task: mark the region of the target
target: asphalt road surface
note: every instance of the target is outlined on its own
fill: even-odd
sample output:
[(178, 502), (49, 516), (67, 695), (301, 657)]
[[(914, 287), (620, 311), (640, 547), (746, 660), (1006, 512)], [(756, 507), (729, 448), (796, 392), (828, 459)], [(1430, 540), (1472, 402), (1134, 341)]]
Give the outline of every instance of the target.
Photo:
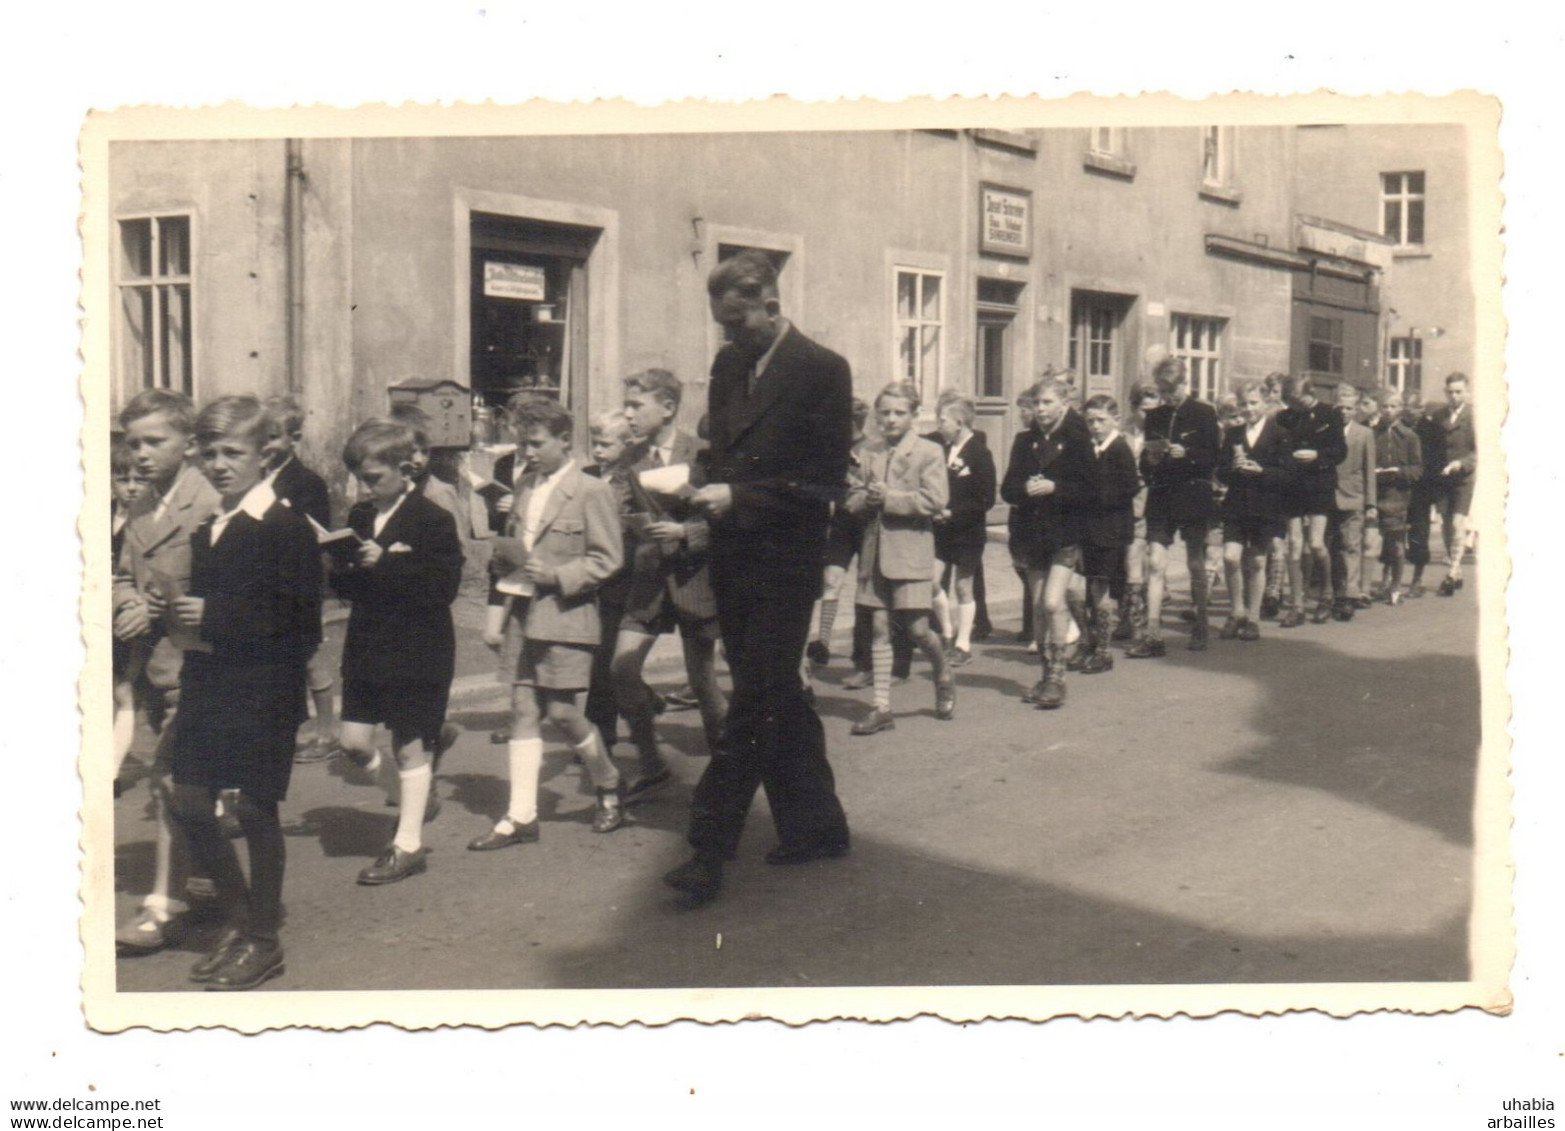
[[(392, 837), (394, 814), (377, 788), (349, 783), (339, 763), (298, 767), (284, 811), (289, 856), (285, 892), (288, 971), (262, 992), (299, 990), (1410, 981), (1466, 979), (1474, 782), (1479, 741), (1476, 589), (1363, 612), (1352, 622), (1281, 631), (1270, 621), (1258, 643), (1217, 641), (1199, 655), (1184, 650), (1187, 628), (1167, 611), (1168, 658), (1118, 662), (1110, 674), (1070, 678), (1065, 709), (1042, 713), (1018, 702), (1038, 676), (1037, 660), (1015, 644), (1016, 590), (1001, 546), (987, 560), (997, 634), (960, 673), (957, 719), (937, 722), (927, 667), (892, 692), (897, 729), (868, 739), (847, 734), (869, 697), (836, 686), (848, 669), (840, 657), (820, 676), (816, 691), (854, 841), (849, 857), (800, 867), (768, 867), (760, 858), (776, 841), (761, 797), (719, 901), (686, 911), (658, 877), (688, 855), (683, 840), (691, 789), (705, 764), (696, 713), (666, 714), (661, 721), (679, 783), (607, 837), (591, 833), (592, 789), (557, 737), (548, 743), (541, 796), (542, 842), (483, 855), (464, 850), (506, 807), (504, 751), (487, 737), (505, 718), (485, 672), (467, 671), (453, 719), (465, 729), (436, 782), (444, 810), (427, 829), (428, 873), (385, 888), (358, 887), (354, 877)], [(116, 802), (116, 897), (123, 917), (149, 883), (152, 831), (144, 782)], [(179, 990), (212, 930), (195, 926), (170, 951), (117, 962), (120, 991)], [(673, 644), (659, 645), (666, 685)], [(837, 638), (843, 650), (850, 617), (845, 606)]]

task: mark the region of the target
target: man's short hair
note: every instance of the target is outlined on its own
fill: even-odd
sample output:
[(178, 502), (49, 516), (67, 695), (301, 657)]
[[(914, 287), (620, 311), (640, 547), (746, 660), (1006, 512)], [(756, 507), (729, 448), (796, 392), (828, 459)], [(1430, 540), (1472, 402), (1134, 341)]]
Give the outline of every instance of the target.
[(862, 430), (867, 421), (871, 407), (861, 398), (856, 396), (852, 398), (851, 415), (855, 428)]
[(1111, 396), (1107, 394), (1098, 394), (1088, 398), (1083, 407), (1083, 411), (1103, 411), (1115, 419), (1119, 418), (1120, 410), (1118, 402)]
[(266, 398), (263, 403), (269, 418), (269, 425), (279, 434), (297, 436), (302, 430), (305, 414), (297, 399), (290, 394), (278, 394)]
[(766, 295), (776, 295), (778, 276), (777, 269), (770, 257), (760, 250), (744, 249), (716, 265), (708, 276), (707, 285), (709, 296), (719, 298), (743, 279), (754, 279)]
[(1463, 372), (1459, 371), (1454, 371), (1445, 378), (1444, 383), (1445, 387), (1449, 388), (1453, 384), (1459, 383), (1470, 387), (1470, 382), (1467, 375)]
[(1152, 378), (1160, 393), (1165, 393), (1185, 383), (1186, 377), (1185, 364), (1183, 359), (1173, 356), (1162, 359), (1153, 369)]
[(942, 414), (949, 412), (963, 428), (972, 428), (976, 420), (976, 408), (970, 399), (958, 393), (953, 392), (948, 396), (943, 394), (938, 404), (938, 412)]
[(513, 428), (520, 435), (536, 427), (544, 427), (553, 437), (570, 437), (574, 424), (571, 413), (556, 401), (548, 398), (540, 398), (520, 405), (512, 415)]
[(1265, 400), (1267, 393), (1270, 378), (1264, 379), (1249, 378), (1242, 380), (1235, 385), (1233, 392), (1238, 402), (1242, 403), (1249, 394), (1253, 392), (1257, 393)]
[(672, 371), (661, 368), (649, 368), (626, 378), (623, 383), (627, 390), (635, 389), (647, 394), (656, 396), (666, 404), (677, 410), (682, 402), (682, 382)]
[(1345, 394), (1350, 394), (1350, 399), (1357, 401), (1363, 394), (1358, 386), (1350, 382), (1345, 382), (1338, 385), (1336, 393), (1339, 399)]
[(173, 429), (185, 435), (193, 435), (195, 430), (196, 412), (190, 398), (179, 392), (155, 388), (143, 390), (134, 396), (120, 411), (119, 420), (121, 427), (127, 429), (134, 421), (156, 414), (162, 414)]
[(1149, 397), (1161, 398), (1160, 394), (1155, 386), (1147, 382), (1137, 381), (1131, 385), (1128, 394), (1128, 402), (1133, 406), (1139, 408), (1141, 402)]
[(1406, 400), (1404, 394), (1393, 386), (1387, 385), (1372, 390), (1371, 394), (1375, 399), (1376, 403), (1383, 406), (1393, 397)]
[(205, 444), (217, 439), (227, 437), (243, 438), (259, 445), (267, 440), (270, 419), (264, 407), (256, 397), (249, 395), (219, 397), (205, 406), (196, 418), (194, 434), (198, 444)]
[(881, 400), (890, 397), (907, 401), (912, 412), (916, 414), (921, 406), (921, 399), (917, 387), (911, 381), (891, 381), (877, 394), (875, 403), (877, 407)]
[(1305, 375), (1290, 375), (1284, 376), (1280, 389), (1282, 398), (1286, 401), (1290, 401), (1306, 395), (1313, 395), (1314, 387), (1312, 379)]

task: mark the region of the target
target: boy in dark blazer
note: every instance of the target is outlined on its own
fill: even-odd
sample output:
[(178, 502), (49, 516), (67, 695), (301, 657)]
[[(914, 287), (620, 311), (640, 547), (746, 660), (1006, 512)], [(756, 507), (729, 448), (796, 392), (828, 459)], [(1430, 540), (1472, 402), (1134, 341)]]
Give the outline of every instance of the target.
[[(306, 664), (320, 640), (321, 553), (306, 519), (278, 502), (266, 476), (266, 411), (254, 397), (223, 397), (204, 408), (195, 426), (203, 472), (221, 497), (217, 513), (199, 526), (192, 538), (189, 586), (180, 596), (165, 590), (154, 599), (155, 607), (186, 640), (180, 717), (173, 744), (174, 815), (214, 882), (226, 925), (214, 949), (191, 969), (191, 979), (215, 990), (248, 990), (283, 972), (283, 951), (279, 938), (285, 848), (277, 809), (288, 788), (297, 729), (306, 716)], [(238, 791), (234, 809), (247, 844), (250, 869), (247, 877), (214, 811), (219, 791)]]
[(1092, 439), (1083, 418), (1070, 407), (1071, 386), (1063, 375), (1050, 375), (1030, 390), (1034, 408), (1034, 427), (1015, 438), (1000, 496), (1016, 510), (1012, 549), (1027, 568), (1027, 586), (1032, 592), (1037, 638), (1043, 664), (1042, 678), (1022, 699), (1043, 709), (1059, 708), (1065, 700), (1066, 640), (1070, 619), (1066, 592), (1080, 565), (1086, 513), (1095, 499), (1096, 467)]
[(1176, 532), (1184, 542), (1194, 609), (1196, 616), (1188, 646), (1191, 651), (1204, 651), (1208, 643), (1207, 611), (1209, 596), (1205, 567), (1206, 541), (1216, 510), (1212, 479), (1218, 460), (1221, 440), (1215, 408), (1192, 396), (1182, 360), (1169, 357), (1156, 366), (1152, 378), (1164, 403), (1146, 414), (1140, 468), (1148, 487), (1146, 518), (1150, 560), (1147, 600), (1147, 628), (1126, 652), (1129, 658), (1156, 658), (1166, 654), (1161, 625), (1161, 612), (1167, 586), (1168, 555)]
[(615, 492), (608, 482), (586, 475), (571, 458), (572, 416), (552, 399), (519, 402), (511, 415), (519, 462), (524, 468), (502, 537), (496, 539), (491, 569), (494, 576), (485, 641), (494, 649), (508, 644), (507, 657), (513, 657), (511, 738), (508, 743), (510, 801), (506, 812), (491, 830), (468, 843), (471, 851), (491, 851), (538, 840), (537, 798), (543, 748), (540, 724), (545, 717), (568, 738), (595, 785), (597, 800), (591, 828), (598, 833), (610, 833), (624, 823), (619, 775), (597, 729), (582, 715), (582, 700), (590, 686), (594, 653), (603, 635), (595, 591), (623, 566), (623, 542)]
[[(322, 477), (304, 465), (296, 451), (302, 439), (303, 410), (291, 394), (268, 397), (264, 402), (268, 417), (267, 451), (270, 481), (277, 500), (324, 529), (331, 529), (331, 515), (328, 489)], [(333, 673), (318, 651), (311, 659), (308, 672), (310, 693), (315, 710), (315, 733), (311, 742), (296, 753), (295, 763), (308, 764), (328, 760), (340, 750), (336, 737), (337, 723)]]
[(969, 662), (979, 611), (976, 595), (976, 581), (981, 573), (983, 553), (987, 543), (987, 516), (997, 497), (997, 478), (995, 464), (983, 433), (975, 430), (976, 410), (971, 400), (958, 396), (944, 398), (938, 409), (939, 438), (946, 456), (949, 500), (942, 518), (937, 519), (935, 530), (935, 551), (943, 572), (949, 571), (954, 611), (954, 638), (949, 658), (957, 667)]
[(1253, 380), (1242, 383), (1236, 391), (1244, 421), (1225, 432), (1218, 473), (1227, 489), (1223, 505), (1224, 565), (1234, 610), (1219, 631), (1220, 639), (1258, 640), (1268, 553), (1285, 528), (1284, 493), (1293, 475), (1292, 442), (1287, 432), (1268, 411), (1263, 382)]
[(1120, 410), (1117, 402), (1108, 395), (1089, 397), (1084, 406), (1084, 418), (1093, 441), (1095, 493), (1087, 508), (1082, 549), (1089, 615), (1089, 652), (1079, 670), (1084, 674), (1097, 674), (1113, 669), (1111, 646), (1116, 607), (1124, 601), (1127, 581), (1127, 550), (1135, 534), (1134, 500), (1141, 487), (1136, 461), (1128, 441), (1119, 431)]
[[(399, 797), (401, 807), (393, 839), (376, 861), (359, 873), (358, 883), (371, 886), (396, 882), (425, 871), (427, 852), (422, 845), (422, 825), (439, 808), (432, 783), (454, 670), (455, 640), (450, 606), (460, 587), (463, 553), (452, 515), (415, 490), (412, 429), (392, 420), (375, 420), (358, 427), (344, 447), (344, 462), (370, 496), (352, 507), (347, 520), (359, 540), (354, 557), (331, 575), (334, 589), (352, 604), (343, 655), (342, 746), (352, 762), (380, 776), (390, 798)], [(392, 734), (396, 773), (373, 746), (374, 726), (383, 723)]]
[(628, 722), (640, 764), (638, 774), (625, 790), (626, 801), (640, 800), (670, 783), (673, 774), (657, 747), (655, 724), (658, 699), (642, 678), (645, 662), (658, 636), (677, 629), (692, 693), (699, 705), (709, 754), (719, 748), (727, 703), (716, 676), (716, 653), (719, 631), (707, 560), (710, 534), (706, 518), (691, 511), (686, 501), (645, 489), (639, 476), (662, 468), (683, 466), (694, 472), (702, 443), (676, 426), (682, 399), (682, 382), (670, 370), (653, 368), (631, 376), (624, 381), (624, 413), (636, 445), (627, 455), (630, 485), (637, 511), (646, 519), (626, 564), (630, 577), (625, 610), (615, 645), (612, 666), (616, 701)]
[(1378, 588), (1378, 596), (1392, 606), (1398, 606), (1404, 598), (1403, 577), (1407, 545), (1409, 509), (1413, 490), (1423, 474), (1423, 456), (1417, 433), (1401, 418), (1404, 406), (1402, 393), (1393, 386), (1380, 392), (1364, 394), (1375, 438), (1378, 524), (1381, 537), (1382, 580)]
[(1455, 371), (1444, 380), (1447, 404), (1436, 419), (1444, 434), (1444, 464), (1438, 471), (1444, 484), (1439, 499), (1447, 572), (1437, 592), (1441, 596), (1450, 597), (1463, 586), (1462, 560), (1469, 543), (1469, 516), (1474, 493), (1476, 465), (1476, 439), (1468, 380), (1465, 374)]
[(1278, 624), (1283, 628), (1296, 628), (1306, 623), (1305, 605), (1312, 596), (1316, 606), (1309, 619), (1320, 625), (1330, 619), (1330, 606), (1325, 597), (1330, 578), (1330, 557), (1327, 542), (1328, 521), (1336, 506), (1336, 467), (1347, 455), (1344, 418), (1337, 408), (1322, 403), (1316, 396), (1311, 378), (1287, 376), (1282, 384), (1285, 407), (1276, 418), (1292, 438), (1294, 471), (1285, 496), (1285, 511), (1288, 523), (1287, 549), (1291, 607)]

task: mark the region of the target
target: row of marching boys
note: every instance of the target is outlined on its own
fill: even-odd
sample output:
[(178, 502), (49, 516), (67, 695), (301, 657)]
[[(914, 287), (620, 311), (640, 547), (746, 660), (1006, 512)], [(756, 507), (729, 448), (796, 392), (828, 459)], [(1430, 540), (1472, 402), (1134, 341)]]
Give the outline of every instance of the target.
[[(361, 780), (381, 782), (398, 813), (390, 844), (357, 878), (366, 886), (397, 882), (427, 869), (421, 828), (439, 810), (432, 775), (459, 731), (445, 720), (456, 660), (452, 606), (462, 581), (466, 511), (450, 485), (430, 475), (425, 419), (414, 407), (357, 426), (342, 455), (360, 490), (342, 531), (332, 531), (325, 483), (298, 459), (302, 412), (291, 398), (222, 397), (196, 410), (180, 393), (148, 389), (124, 406), (113, 443), (115, 782), (141, 710), (157, 738), (150, 777), (157, 831), (152, 890), (115, 936), (120, 954), (151, 954), (174, 941), (176, 925), (172, 878), (178, 844), (188, 847), (186, 894), (215, 908), (222, 929), (189, 976), (209, 989), (243, 991), (280, 974), (284, 840), (278, 812), (295, 762), (319, 761), (341, 750)], [(715, 678), (716, 611), (703, 566), (705, 524), (680, 511), (677, 488), (657, 497), (640, 487), (639, 470), (693, 462), (696, 442), (673, 426), (682, 391), (674, 375), (655, 369), (626, 381), (625, 410), (593, 422), (597, 467), (583, 468), (571, 457), (572, 416), (551, 398), (520, 394), (507, 409), (518, 447), (494, 476), (507, 490), (489, 495), (493, 548), (486, 642), (502, 653), (513, 690), (508, 745), (511, 797), (504, 816), (468, 846), (482, 852), (536, 840), (543, 718), (567, 736), (596, 787), (593, 831), (619, 828), (626, 801), (651, 793), (672, 778), (651, 732), (657, 699), (639, 677), (655, 636), (678, 627), (710, 745), (717, 742), (726, 707)], [(322, 591), (326, 584), (351, 605), (342, 655), (340, 716), (322, 654)], [(603, 734), (623, 715), (638, 748), (640, 772), (624, 787)], [(295, 741), (314, 697), (316, 741), (301, 751)], [(247, 841), (249, 875), (241, 869), (225, 822)], [(376, 726), (391, 733), (389, 753), (376, 749)]]
[[(1171, 548), (1177, 533), (1188, 557), (1191, 595), (1189, 650), (1209, 648), (1208, 605), (1220, 575), (1227, 583), (1232, 609), (1217, 633), (1224, 640), (1255, 641), (1263, 618), (1278, 618), (1281, 628), (1350, 618), (1378, 597), (1392, 605), (1423, 593), (1422, 576), (1430, 560), (1431, 514), (1439, 513), (1446, 546), (1446, 577), (1436, 591), (1448, 597), (1460, 589), (1476, 455), (1465, 375), (1446, 379), (1446, 405), (1421, 412), (1394, 389), (1367, 391), (1343, 383), (1332, 406), (1322, 403), (1309, 379), (1279, 375), (1243, 383), (1213, 406), (1193, 397), (1181, 361), (1169, 358), (1155, 367), (1152, 384), (1132, 387), (1128, 413), (1109, 395), (1079, 401), (1069, 373), (1049, 373), (1017, 400), (1023, 427), (1000, 480), (969, 400), (947, 393), (937, 405), (938, 432), (920, 438), (910, 428), (920, 404), (914, 386), (893, 383), (874, 402), (880, 443), (863, 438), (868, 406), (856, 405), (858, 430), (846, 506), (834, 513), (818, 632), (809, 656), (826, 663), (842, 578), (856, 553), (860, 558), (853, 666), (845, 688), (874, 687), (874, 702), (851, 733), (869, 736), (895, 727), (889, 688), (904, 679), (916, 646), (934, 667), (937, 717), (951, 718), (956, 700), (952, 670), (970, 662), (987, 513), (998, 495), (1009, 505), (1011, 562), (1023, 584), (1023, 640), (1042, 657), (1043, 675), (1022, 699), (1046, 710), (1064, 705), (1066, 671), (1096, 674), (1113, 668), (1112, 640), (1128, 641), (1127, 658), (1166, 656), (1162, 625)], [(1378, 534), (1381, 581), (1367, 586), (1368, 534)]]

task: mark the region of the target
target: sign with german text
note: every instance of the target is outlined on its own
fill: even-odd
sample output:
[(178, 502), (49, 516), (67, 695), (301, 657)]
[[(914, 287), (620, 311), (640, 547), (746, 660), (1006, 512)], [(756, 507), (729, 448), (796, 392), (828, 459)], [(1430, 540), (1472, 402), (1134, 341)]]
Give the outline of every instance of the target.
[(485, 261), (484, 266), (484, 293), (485, 297), (540, 301), (544, 301), (546, 296), (546, 280), (544, 268), (540, 267), (499, 262)]
[(1030, 256), (1032, 246), (1031, 196), (1028, 192), (988, 185), (980, 185), (980, 252), (986, 254), (997, 254), (1024, 257)]

